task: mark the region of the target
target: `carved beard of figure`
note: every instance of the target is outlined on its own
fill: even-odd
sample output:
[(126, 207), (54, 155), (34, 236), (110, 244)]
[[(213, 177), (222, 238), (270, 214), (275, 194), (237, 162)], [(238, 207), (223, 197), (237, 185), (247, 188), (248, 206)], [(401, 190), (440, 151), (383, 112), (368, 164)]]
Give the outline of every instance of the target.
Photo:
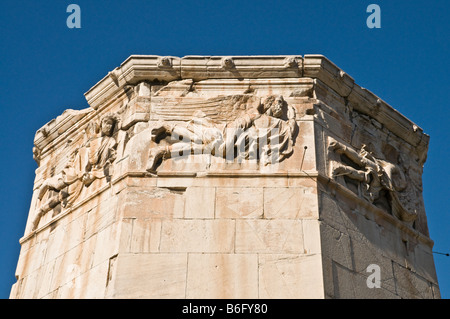
[(101, 129), (102, 135), (109, 136), (111, 136), (114, 126), (114, 120), (108, 118), (103, 121), (102, 121), (101, 125)]
[(259, 110), (260, 113), (263, 114), (277, 118), (282, 118), (283, 116), (284, 111), (285, 107), (285, 102), (282, 96), (271, 96), (266, 99), (266, 100), (261, 106)]

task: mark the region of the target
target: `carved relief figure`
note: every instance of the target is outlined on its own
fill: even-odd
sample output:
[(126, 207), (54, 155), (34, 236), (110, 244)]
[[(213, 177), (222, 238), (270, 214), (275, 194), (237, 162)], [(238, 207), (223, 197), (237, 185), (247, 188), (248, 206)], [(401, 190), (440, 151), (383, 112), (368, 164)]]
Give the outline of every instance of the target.
[(397, 165), (382, 159), (375, 158), (372, 153), (367, 150), (364, 144), (359, 152), (358, 152), (331, 138), (328, 149), (340, 155), (344, 155), (360, 169), (339, 163), (333, 167), (331, 174), (334, 179), (340, 176), (345, 176), (360, 183), (361, 187), (361, 195), (371, 203), (376, 203), (380, 198), (384, 191), (388, 193), (388, 198), (392, 213), (401, 220), (409, 222), (414, 221), (417, 217), (417, 210), (412, 210), (405, 204), (409, 201), (415, 201), (415, 198), (409, 198), (406, 202), (403, 195), (408, 186), (408, 182), (403, 169)]
[[(117, 143), (113, 135), (114, 130), (118, 128), (119, 122), (118, 117), (114, 114), (108, 113), (101, 118), (100, 123), (90, 122), (85, 130), (87, 140), (70, 155), (68, 162), (62, 172), (50, 178), (46, 179), (40, 187), (38, 194), (38, 208), (32, 223), (32, 230), (36, 229), (42, 216), (54, 208), (59, 204), (63, 207), (70, 207), (75, 201), (81, 193), (83, 186), (87, 187), (96, 179), (111, 176), (110, 170), (111, 166), (116, 157), (116, 151)], [(46, 201), (42, 203), (45, 194), (50, 190), (57, 193), (53, 195), (50, 195)]]
[(103, 116), (100, 121), (100, 128), (96, 122), (88, 124), (87, 132), (88, 140), (87, 144), (88, 152), (88, 161), (83, 179), (85, 184), (88, 185), (95, 179), (106, 177), (112, 175), (109, 171), (111, 167), (111, 163), (116, 159), (116, 154), (117, 142), (113, 134), (116, 129), (118, 129), (119, 123), (119, 119), (114, 113), (108, 113)]
[(411, 162), (413, 161), (406, 155), (402, 153), (399, 156), (399, 165), (402, 170), (404, 175), (408, 181), (405, 186), (405, 188), (398, 192), (397, 195), (398, 199), (407, 210), (417, 216), (418, 211), (422, 208), (419, 200), (416, 200), (421, 197), (423, 189), (422, 184), (421, 175), (422, 177), (422, 171), (418, 165), (413, 165)]
[[(246, 123), (250, 126), (239, 138), (241, 141), (245, 136), (246, 144), (250, 145), (249, 149), (251, 149), (251, 143), (256, 143), (257, 147), (260, 151), (260, 158), (265, 166), (266, 164), (282, 161), (293, 153), (293, 148), (297, 126), (295, 119), (295, 109), (291, 106), (287, 105), (282, 96), (269, 96), (262, 105), (258, 109), (258, 114), (253, 118), (246, 119)], [(239, 141), (235, 144), (239, 145)]]
[(151, 172), (155, 172), (157, 167), (162, 159), (166, 159), (185, 154), (204, 154), (206, 149), (211, 149), (213, 153), (223, 142), (223, 135), (218, 123), (206, 117), (203, 112), (199, 111), (194, 114), (194, 118), (185, 124), (181, 123), (173, 124), (169, 122), (162, 122), (152, 130), (152, 140), (157, 143), (166, 136), (171, 136), (173, 140), (178, 140), (173, 145), (157, 146), (150, 149), (147, 165), (147, 170)]
[[(36, 229), (41, 218), (48, 212), (54, 208), (60, 203), (64, 206), (72, 202), (73, 199), (78, 195), (81, 190), (82, 185), (81, 181), (83, 174), (80, 166), (81, 160), (80, 162), (81, 157), (77, 149), (71, 156), (68, 162), (62, 172), (50, 178), (45, 180), (39, 189), (38, 198), (40, 206), (37, 211), (32, 223), (32, 230)], [(45, 194), (50, 190), (58, 192), (54, 195), (49, 197), (45, 203), (41, 203)], [(66, 188), (65, 192), (61, 191)]]
[(292, 154), (296, 126), (294, 109), (285, 102), (282, 96), (269, 96), (264, 102), (256, 108), (248, 111), (242, 116), (233, 121), (223, 124), (214, 121), (201, 112), (197, 112), (189, 123), (173, 124), (164, 121), (152, 130), (152, 140), (157, 143), (166, 136), (171, 136), (176, 140), (181, 140), (171, 145), (153, 147), (150, 151), (147, 167), (148, 171), (155, 172), (162, 159), (167, 159), (182, 154), (209, 154), (230, 160), (238, 156), (248, 159), (252, 157), (261, 160), (265, 165), (276, 162), (280, 162)]

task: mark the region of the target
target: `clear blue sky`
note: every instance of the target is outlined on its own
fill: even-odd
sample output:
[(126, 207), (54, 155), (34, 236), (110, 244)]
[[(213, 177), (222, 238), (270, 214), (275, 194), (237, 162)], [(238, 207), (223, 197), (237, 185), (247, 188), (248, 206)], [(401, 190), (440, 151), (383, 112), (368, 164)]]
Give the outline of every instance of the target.
[[(2, 118), (0, 167), (2, 179), (0, 195), (0, 298), (8, 298), (11, 286), (15, 281), (14, 274), (31, 198), (34, 173), (37, 166), (31, 156), (35, 131), (68, 108), (82, 109), (88, 106), (83, 94), (98, 81), (132, 54), (172, 55), (181, 57), (187, 55), (258, 55), (323, 54), (355, 79), (358, 84), (370, 90), (421, 127), (432, 137), (423, 177), (425, 202), (431, 238), (435, 241), (434, 251), (450, 252), (449, 213), (450, 202), (448, 161), (450, 157), (449, 108), (450, 95), (449, 78), (449, 1), (441, 0), (426, 1), (336, 0), (252, 1), (146, 1), (52, 0), (44, 1), (2, 0), (0, 10), (0, 106)], [(434, 255), (442, 297), (450, 298), (450, 257)], [(66, 25), (66, 8), (73, 2), (81, 7), (81, 29), (69, 29)], [(381, 7), (381, 29), (369, 29), (366, 25), (366, 8), (373, 2)]]

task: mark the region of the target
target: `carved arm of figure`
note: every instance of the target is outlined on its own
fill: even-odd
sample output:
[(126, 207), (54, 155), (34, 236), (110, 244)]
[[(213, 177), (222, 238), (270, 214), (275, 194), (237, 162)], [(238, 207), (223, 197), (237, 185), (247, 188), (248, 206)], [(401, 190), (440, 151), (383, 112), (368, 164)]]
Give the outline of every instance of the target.
[(105, 169), (108, 169), (111, 164), (115, 161), (116, 157), (116, 150), (117, 144), (116, 140), (112, 137), (104, 136), (91, 142), (89, 148), (89, 161), (85, 168), (85, 172), (83, 177), (83, 181), (86, 186), (88, 186), (96, 179), (105, 177)]
[[(54, 190), (58, 192), (62, 189), (67, 186), (65, 182), (64, 174), (61, 173), (57, 175), (44, 181), (39, 190), (38, 197), (39, 201), (41, 201), (48, 190)], [(38, 226), (40, 220), (47, 212), (51, 210), (55, 207), (60, 203), (60, 198), (59, 194), (51, 197), (44, 203), (40, 203), (40, 206), (37, 211), (33, 219), (32, 224), (32, 231), (34, 231)]]
[(333, 139), (329, 145), (329, 149), (332, 150), (338, 154), (347, 156), (351, 161), (361, 168), (360, 170), (346, 165), (340, 165), (334, 168), (332, 172), (333, 177), (345, 175), (352, 179), (366, 184), (366, 190), (368, 193), (368, 199), (372, 201), (376, 199), (381, 188), (381, 182), (380, 177), (383, 172), (383, 168), (379, 165), (377, 160), (365, 150), (364, 144), (360, 152), (354, 150)]
[(38, 195), (38, 199), (41, 200), (45, 194), (49, 189), (54, 190), (59, 192), (59, 191), (77, 181), (78, 177), (74, 169), (74, 164), (76, 157), (78, 153), (78, 149), (76, 149), (69, 158), (68, 162), (63, 170), (58, 174), (50, 178), (46, 179), (40, 187)]
[(38, 200), (41, 201), (44, 197), (45, 193), (49, 190), (53, 190), (59, 193), (49, 198), (43, 203), (39, 203), (40, 205), (34, 218), (32, 224), (32, 230), (35, 230), (37, 227), (41, 218), (49, 211), (56, 207), (60, 203), (64, 200), (64, 198), (67, 194), (60, 191), (80, 180), (74, 167), (74, 163), (77, 155), (78, 148), (70, 157), (68, 162), (62, 172), (50, 178), (45, 180), (39, 189), (38, 196)]
[(366, 165), (364, 159), (359, 153), (354, 150), (335, 140), (333, 140), (329, 145), (329, 149), (332, 150), (338, 154), (343, 154), (347, 156), (353, 162), (360, 167), (365, 167)]
[(67, 186), (64, 181), (64, 175), (62, 171), (61, 173), (51, 178), (45, 180), (41, 186), (40, 186), (38, 195), (38, 199), (41, 200), (47, 191), (50, 189), (58, 191), (62, 189)]
[(360, 182), (369, 182), (369, 179), (368, 172), (362, 170), (358, 170), (352, 167), (348, 166), (342, 166), (342, 165), (335, 168), (332, 173), (333, 174), (333, 178), (335, 178), (339, 176), (345, 175), (352, 179), (356, 180)]
[(288, 120), (288, 124), (290, 128), (291, 133), (293, 136), (297, 127), (296, 120), (295, 122), (296, 113), (295, 109), (291, 106), (289, 104), (287, 114)]

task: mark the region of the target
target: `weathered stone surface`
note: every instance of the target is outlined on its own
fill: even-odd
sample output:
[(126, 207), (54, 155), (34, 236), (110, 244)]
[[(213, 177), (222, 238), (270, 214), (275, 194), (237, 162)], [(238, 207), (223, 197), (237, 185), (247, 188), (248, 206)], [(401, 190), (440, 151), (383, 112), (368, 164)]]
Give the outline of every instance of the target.
[(187, 293), (186, 298), (228, 298), (247, 299), (258, 298), (258, 259), (257, 254), (189, 254), (188, 265), (187, 288)]
[(169, 221), (162, 221), (160, 252), (231, 252), (234, 250), (235, 224), (235, 220), (226, 220), (198, 219), (194, 220), (184, 219), (176, 219)]
[(197, 187), (189, 187), (186, 191), (186, 201), (185, 218), (191, 219), (192, 218), (197, 219), (210, 218), (214, 218), (215, 206), (215, 195), (216, 191), (215, 188)]
[(187, 254), (123, 254), (118, 256), (113, 275), (112, 273), (111, 283), (113, 291), (108, 297), (113, 298), (185, 298), (185, 294), (187, 263)]
[(401, 298), (408, 299), (424, 299), (433, 298), (434, 296), (431, 283), (424, 278), (397, 264), (393, 262), (393, 269), (395, 277), (397, 293)]
[(263, 214), (263, 188), (218, 188), (216, 199), (216, 218), (248, 218), (253, 219), (262, 218)]
[(338, 299), (397, 299), (402, 298), (395, 293), (384, 288), (383, 283), (380, 288), (368, 288), (367, 283), (368, 274), (356, 273), (349, 269), (337, 263), (332, 262), (332, 266), (333, 280), (330, 280), (334, 289), (330, 297)]
[(236, 219), (236, 252), (243, 253), (257, 252), (260, 253), (304, 253), (303, 240), (302, 220), (262, 220)]
[(268, 219), (306, 219), (315, 217), (317, 210), (317, 195), (314, 188), (286, 187), (268, 187), (264, 189), (264, 217)]
[(158, 219), (131, 219), (130, 222), (130, 231), (131, 235), (129, 239), (129, 244), (125, 251), (135, 253), (158, 252), (160, 248), (161, 232), (162, 224), (162, 220)]
[(288, 299), (319, 299), (324, 297), (323, 292), (323, 287), (321, 283), (322, 274), (321, 255), (309, 255), (303, 256), (296, 254), (259, 254), (259, 298), (265, 298)]
[(140, 188), (136, 187), (126, 191), (120, 209), (122, 218), (157, 219), (162, 219), (181, 218), (184, 216), (185, 204), (185, 199), (183, 195), (178, 192), (163, 188)]
[[(32, 154), (38, 164), (28, 218), (16, 271), (17, 281), (10, 290), (12, 298), (440, 298), (422, 194), (422, 174), (427, 152), (429, 135), (371, 92), (357, 85), (352, 78), (322, 55), (288, 56), (189, 56), (181, 58), (170, 56), (132, 55), (84, 94), (90, 106), (83, 110), (68, 110), (37, 130)], [(370, 288), (368, 282), (378, 275), (380, 287)], [(373, 265), (380, 274), (369, 272)]]

